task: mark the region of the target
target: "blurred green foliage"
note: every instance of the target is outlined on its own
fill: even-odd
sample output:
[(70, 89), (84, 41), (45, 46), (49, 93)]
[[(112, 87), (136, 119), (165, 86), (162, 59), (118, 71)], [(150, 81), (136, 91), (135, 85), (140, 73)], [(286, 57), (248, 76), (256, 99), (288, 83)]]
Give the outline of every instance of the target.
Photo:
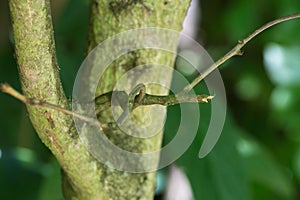
[[(200, 127), (196, 138), (188, 150), (176, 163), (187, 175), (191, 183), (195, 199), (211, 200), (216, 199), (226, 200), (255, 199), (300, 199), (300, 169), (300, 110), (299, 106), (300, 100), (300, 20), (293, 20), (276, 26), (257, 37), (244, 48), (245, 56), (233, 58), (220, 69), (225, 84), (228, 101), (228, 112), (223, 132), (219, 141), (211, 153), (203, 159), (198, 159), (199, 149), (210, 119), (210, 104), (203, 104), (199, 105), (201, 112)], [(14, 99), (4, 94), (0, 94), (0, 199), (61, 199), (59, 167), (52, 155), (42, 144), (33, 130), (23, 105)], [(198, 37), (210, 54), (216, 59), (223, 55), (235, 44), (237, 40), (243, 38), (256, 28), (268, 21), (282, 16), (299, 12), (300, 1), (292, 0), (260, 1), (213, 0), (209, 1), (201, 1), (201, 22), (199, 26)], [(53, 1), (53, 15), (58, 61), (61, 67), (61, 75), (66, 94), (71, 97), (73, 82), (78, 69), (85, 56), (88, 20), (88, 1), (77, 1)], [(16, 62), (13, 55), (13, 42), (9, 18), (7, 2), (2, 0), (0, 7), (0, 82), (8, 82), (16, 88), (20, 89), (17, 72)], [(180, 111), (178, 106), (169, 107), (164, 143), (170, 141), (176, 132), (175, 124), (180, 121)], [(196, 89), (196, 93), (205, 93), (205, 86), (201, 83)], [(192, 74), (189, 79), (193, 78)]]

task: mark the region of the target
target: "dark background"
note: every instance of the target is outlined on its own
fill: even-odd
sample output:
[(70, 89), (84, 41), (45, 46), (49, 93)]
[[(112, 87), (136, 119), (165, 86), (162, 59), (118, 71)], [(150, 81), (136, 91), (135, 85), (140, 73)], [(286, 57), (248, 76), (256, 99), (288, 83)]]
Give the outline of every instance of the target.
[[(193, 144), (183, 156), (175, 163), (188, 177), (196, 199), (210, 200), (215, 199), (229, 200), (252, 199), (300, 199), (300, 107), (300, 18), (276, 26), (258, 36), (245, 47), (243, 56), (233, 58), (222, 66), (220, 71), (226, 88), (228, 108), (225, 126), (220, 139), (213, 151), (204, 159), (197, 159), (202, 137), (209, 123), (210, 104), (200, 104), (201, 118), (199, 133)], [(62, 199), (60, 187), (60, 171), (55, 159), (43, 145), (35, 133), (28, 118), (25, 106), (8, 95), (0, 94), (0, 199), (52, 199)], [(239, 39), (243, 38), (260, 26), (269, 21), (279, 17), (300, 12), (300, 0), (270, 0), (264, 1), (212, 0), (201, 2), (201, 18), (197, 27), (198, 39), (214, 59), (218, 59), (233, 47)], [(73, 82), (78, 69), (85, 56), (87, 32), (88, 12), (88, 1), (57, 1), (52, 1), (52, 9), (58, 60), (61, 70), (61, 76), (67, 96), (71, 97)], [(1, 0), (0, 5), (0, 82), (8, 82), (16, 88), (20, 89), (17, 71), (17, 67), (13, 51), (13, 42), (7, 2)], [(178, 106), (168, 108), (168, 116), (166, 128), (165, 143), (173, 137), (174, 124), (180, 115)], [(205, 92), (204, 86), (200, 85), (195, 89), (199, 94)], [(186, 78), (192, 79), (195, 75), (191, 75)]]

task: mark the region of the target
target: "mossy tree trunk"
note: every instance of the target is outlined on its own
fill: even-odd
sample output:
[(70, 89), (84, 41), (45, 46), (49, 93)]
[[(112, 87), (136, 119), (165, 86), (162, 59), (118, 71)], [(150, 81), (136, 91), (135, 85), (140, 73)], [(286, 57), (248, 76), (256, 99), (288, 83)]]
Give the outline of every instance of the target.
[[(49, 109), (27, 106), (30, 118), (41, 140), (53, 153), (62, 167), (63, 189), (65, 199), (153, 199), (155, 184), (155, 173), (142, 173), (132, 174), (109, 170), (105, 165), (100, 163), (89, 154), (85, 146), (79, 138), (71, 116)], [(13, 28), (16, 55), (23, 93), (28, 97), (40, 99), (70, 109), (70, 106), (62, 88), (59, 76), (59, 69), (56, 60), (52, 22), (50, 11), (50, 1), (28, 0), (24, 1), (10, 0), (9, 3)], [(167, 28), (180, 31), (185, 14), (189, 5), (189, 0), (166, 0), (162, 1), (150, 0), (117, 0), (111, 1), (91, 0), (90, 11), (90, 22), (88, 51), (92, 50), (97, 44), (114, 35), (127, 30), (146, 27), (152, 27)], [(150, 63), (157, 63), (172, 66), (174, 59), (174, 55), (160, 51), (140, 50), (130, 55), (120, 59), (111, 66), (102, 78), (97, 90), (97, 94), (111, 91), (122, 74), (138, 65)], [(162, 133), (145, 140), (131, 139), (118, 130), (114, 130), (110, 133), (112, 141), (117, 142), (120, 147), (130, 151), (146, 151), (160, 148), (162, 137)], [(168, 94), (166, 89), (155, 86), (147, 88), (147, 92), (155, 94)], [(143, 114), (148, 108), (136, 110), (134, 117), (143, 124), (147, 121)], [(104, 112), (100, 119), (103, 124), (112, 120), (109, 112)], [(171, 73), (167, 76), (171, 79)]]

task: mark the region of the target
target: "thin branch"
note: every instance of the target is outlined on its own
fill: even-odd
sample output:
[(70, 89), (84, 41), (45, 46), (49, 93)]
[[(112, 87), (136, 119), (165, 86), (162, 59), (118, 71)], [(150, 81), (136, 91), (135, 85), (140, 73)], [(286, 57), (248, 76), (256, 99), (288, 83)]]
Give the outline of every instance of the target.
[[(213, 99), (214, 96), (206, 95), (202, 94), (202, 95), (180, 94), (175, 94), (164, 96), (157, 95), (153, 95), (145, 93), (144, 95), (143, 93), (141, 98), (140, 94), (136, 96), (133, 105), (133, 109), (134, 109), (140, 106), (153, 105), (171, 106), (174, 105), (182, 103), (208, 103), (209, 100)], [(107, 109), (111, 106), (112, 100), (111, 100), (113, 92), (109, 92), (96, 97), (95, 101), (96, 107), (96, 114), (98, 114)], [(115, 98), (112, 102), (117, 102), (121, 107), (124, 111), (126, 108), (126, 103), (128, 100), (128, 96), (125, 91), (114, 91), (115, 94), (116, 92)]]
[[(156, 105), (169, 106), (186, 102), (202, 103), (206, 103), (213, 98), (213, 96), (203, 95), (192, 95), (188, 94), (182, 95), (176, 95), (160, 96), (147, 94), (143, 94), (139, 93), (136, 97), (133, 104), (133, 109), (140, 106), (158, 104)], [(0, 84), (0, 90), (5, 93), (9, 94), (22, 102), (27, 105), (35, 106), (52, 109), (77, 118), (93, 126), (97, 127), (102, 130), (108, 127), (100, 125), (98, 121), (96, 120), (74, 112), (53, 104), (43, 101), (31, 98), (28, 98), (21, 94), (13, 88), (7, 83), (2, 83), (4, 84)], [(103, 107), (107, 108), (111, 106), (111, 102), (112, 92), (110, 92), (99, 96), (95, 99), (96, 107)], [(122, 94), (124, 98), (125, 91), (117, 91), (117, 94)], [(99, 110), (95, 110), (98, 115), (103, 109)], [(123, 98), (118, 101), (125, 101), (127, 100)], [(124, 111), (127, 107), (123, 107)], [(120, 102), (118, 103), (124, 103)]]
[(195, 103), (208, 103), (209, 100), (213, 99), (214, 96), (204, 95), (199, 95), (183, 94), (185, 95), (180, 94), (176, 94), (165, 96), (161, 96), (155, 95), (145, 94), (144, 98), (138, 103), (139, 102), (135, 102), (134, 107), (135, 108), (142, 105), (155, 105), (170, 106), (182, 103), (188, 103), (186, 102)]
[(276, 19), (262, 26), (249, 35), (246, 39), (239, 40), (235, 47), (224, 56), (217, 61), (213, 64), (203, 73), (202, 73), (197, 77), (188, 85), (183, 89), (181, 93), (186, 93), (190, 91), (193, 88), (213, 71), (228, 60), (234, 56), (238, 55), (242, 55), (242, 53), (241, 49), (250, 41), (256, 36), (267, 29), (277, 24), (293, 19), (300, 18), (300, 14), (293, 14), (295, 15), (291, 15)]
[(1, 91), (10, 95), (14, 97), (22, 102), (27, 105), (36, 106), (56, 110), (65, 114), (73, 116), (77, 118), (94, 126), (98, 127), (102, 130), (103, 128), (99, 123), (91, 118), (89, 118), (85, 116), (79, 114), (63, 108), (59, 106), (39, 100), (26, 98), (25, 96), (21, 94), (9, 85), (10, 84), (5, 83), (4, 84), (0, 84), (0, 89)]
[[(137, 90), (133, 95), (134, 99), (132, 103), (133, 104), (132, 109), (134, 109), (140, 106), (157, 104), (155, 105), (169, 106), (181, 103), (188, 102), (200, 103), (207, 102), (215, 96), (201, 95), (196, 95), (196, 100), (194, 95), (186, 94), (188, 92), (196, 85), (207, 76), (214, 70), (225, 62), (232, 57), (236, 55), (242, 55), (241, 49), (250, 41), (256, 36), (268, 28), (280, 23), (291, 19), (300, 18), (300, 14), (296, 14), (277, 19), (266, 24), (261, 27), (255, 31), (246, 38), (242, 40), (239, 40), (236, 46), (224, 56), (212, 65), (203, 73), (192, 81), (192, 83), (188, 85), (178, 94), (163, 96), (154, 95), (146, 94), (144, 89)], [(38, 106), (53, 109), (61, 112), (65, 114), (73, 116), (94, 126), (98, 127), (102, 130), (104, 127), (99, 124), (98, 121), (63, 108), (59, 106), (39, 100), (27, 98), (12, 88), (9, 84), (5, 83), (6, 84), (0, 84), (0, 90), (5, 93), (9, 94), (19, 100), (25, 104), (33, 106)], [(96, 110), (97, 116), (102, 110), (107, 108), (111, 106), (112, 91), (99, 96), (95, 100), (96, 106)], [(123, 91), (115, 91), (118, 97), (117, 101), (118, 101), (124, 111), (127, 109), (126, 105), (126, 101), (128, 101), (128, 95)]]

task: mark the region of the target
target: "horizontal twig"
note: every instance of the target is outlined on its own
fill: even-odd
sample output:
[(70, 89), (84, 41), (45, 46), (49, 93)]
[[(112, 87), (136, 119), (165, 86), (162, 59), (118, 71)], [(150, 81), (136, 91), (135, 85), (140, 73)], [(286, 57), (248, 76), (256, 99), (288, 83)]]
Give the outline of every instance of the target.
[(31, 98), (28, 98), (21, 94), (13, 88), (7, 83), (2, 83), (4, 84), (0, 84), (0, 90), (5, 93), (6, 93), (14, 97), (22, 102), (27, 105), (36, 106), (56, 110), (65, 114), (74, 116), (75, 117), (94, 126), (99, 127), (100, 129), (104, 129), (103, 128), (97, 121), (93, 119), (79, 114), (71, 111), (67, 109), (61, 107), (44, 101)]
[(175, 105), (181, 103), (188, 103), (186, 102), (195, 103), (208, 103), (208, 101), (212, 99), (215, 96), (204, 95), (200, 95), (184, 94), (180, 94), (176, 95), (176, 94), (166, 96), (162, 96), (146, 94), (142, 100), (141, 99), (140, 103), (136, 102), (134, 105), (134, 109), (135, 108), (141, 105), (152, 105), (156, 104), (157, 105), (168, 106)]
[[(169, 106), (181, 103), (190, 102), (207, 102), (213, 98), (213, 96), (205, 95), (196, 95), (196, 97), (187, 93), (195, 86), (206, 77), (214, 70), (232, 57), (236, 55), (242, 55), (241, 49), (250, 41), (256, 36), (268, 28), (280, 23), (286, 21), (297, 18), (300, 18), (300, 14), (294, 14), (296, 15), (291, 15), (277, 19), (266, 24), (256, 30), (243, 40), (239, 40), (235, 47), (225, 55), (208, 68), (205, 72), (201, 74), (197, 77), (178, 94), (163, 96), (154, 95), (146, 94), (144, 89), (137, 90), (139, 93), (132, 95), (134, 100), (131, 105), (132, 109), (136, 108), (140, 106), (149, 105), (153, 105), (155, 104), (165, 106)], [(33, 106), (38, 106), (42, 107), (56, 110), (68, 115), (71, 115), (85, 122), (103, 129), (103, 126), (100, 125), (97, 120), (87, 117), (63, 108), (59, 106), (51, 104), (41, 100), (31, 99), (26, 97), (15, 90), (8, 84), (4, 83), (5, 84), (0, 84), (0, 88), (3, 92), (11, 95), (19, 100), (25, 104)], [(98, 114), (105, 109), (109, 108), (111, 105), (113, 92), (108, 92), (108, 93), (101, 95), (95, 99), (96, 109), (96, 113)], [(114, 91), (117, 95), (119, 103), (124, 111), (128, 108), (128, 102), (130, 98), (124, 91)]]
[[(188, 94), (180, 95), (174, 95), (160, 96), (147, 94), (143, 94), (142, 98), (137, 94), (132, 108), (136, 108), (140, 106), (151, 105), (155, 104), (165, 106), (169, 106), (181, 103), (189, 102), (198, 103), (207, 102), (213, 98), (213, 96), (203, 95), (192, 95)], [(21, 94), (9, 85), (9, 84), (5, 83), (0, 85), (0, 90), (5, 93), (9, 94), (22, 102), (27, 105), (41, 107), (56, 110), (65, 114), (70, 115), (90, 124), (97, 127), (102, 130), (108, 127), (100, 125), (98, 121), (94, 119), (77, 113), (61, 107), (44, 101), (31, 98), (28, 98)], [(111, 105), (112, 91), (99, 96), (95, 99), (96, 109), (96, 113), (99, 114), (103, 110), (109, 108)], [(120, 105), (123, 105), (122, 108), (124, 111), (126, 108), (126, 101), (128, 101), (128, 95), (123, 91), (116, 91)], [(119, 98), (122, 97), (122, 100)]]
[[(170, 106), (182, 103), (208, 103), (209, 100), (213, 99), (214, 96), (207, 95), (201, 94), (203, 95), (181, 94), (176, 94), (168, 95), (164, 96), (158, 95), (145, 94), (142, 99), (138, 100), (139, 96), (137, 94), (134, 104), (133, 108), (136, 108), (140, 106), (151, 105), (155, 105)], [(96, 109), (97, 109), (98, 107), (98, 111), (96, 110), (96, 114), (110, 107), (111, 105), (112, 92), (108, 92), (108, 93), (103, 94), (95, 98)], [(125, 102), (128, 101), (128, 96), (125, 91), (114, 91), (116, 99), (112, 102), (117, 101), (124, 110), (125, 108)]]

